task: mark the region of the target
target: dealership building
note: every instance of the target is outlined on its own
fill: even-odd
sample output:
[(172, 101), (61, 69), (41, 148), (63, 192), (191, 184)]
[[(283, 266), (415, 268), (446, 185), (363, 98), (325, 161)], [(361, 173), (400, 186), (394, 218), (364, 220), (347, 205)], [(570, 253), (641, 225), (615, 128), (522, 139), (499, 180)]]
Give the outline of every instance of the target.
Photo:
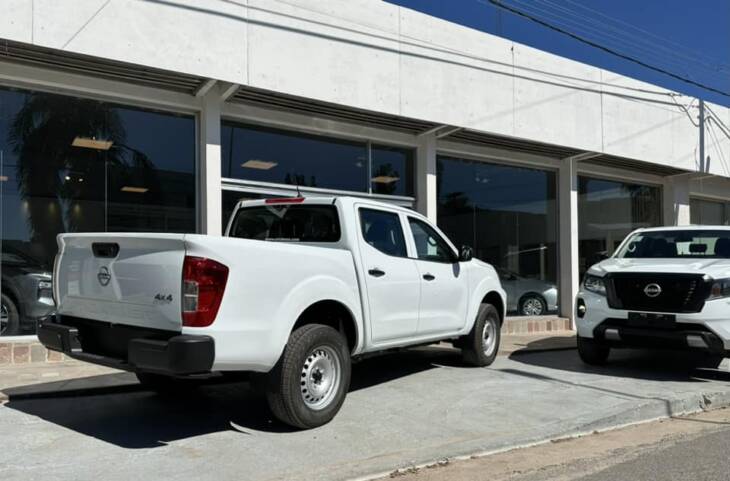
[(61, 232), (196, 232), (220, 236), (237, 200), (277, 196), (354, 195), (412, 207), (437, 223), (456, 245), (472, 245), (476, 256), (497, 266), (514, 302), (510, 314), (570, 316), (580, 277), (597, 253), (613, 250), (634, 228), (660, 225), (727, 224), (730, 219), (730, 109), (706, 102), (701, 120), (699, 100), (378, 0), (76, 0), (72, 3), (8, 0), (0, 17), (0, 174), (3, 271), (9, 258), (48, 267), (56, 253), (55, 235)]

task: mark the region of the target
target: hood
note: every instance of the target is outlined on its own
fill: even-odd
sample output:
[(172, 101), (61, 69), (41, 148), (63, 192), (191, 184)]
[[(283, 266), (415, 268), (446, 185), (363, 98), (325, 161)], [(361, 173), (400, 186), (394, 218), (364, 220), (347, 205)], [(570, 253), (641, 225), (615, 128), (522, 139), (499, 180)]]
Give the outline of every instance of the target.
[(617, 273), (621, 272), (632, 273), (681, 273), (706, 274), (716, 279), (730, 277), (730, 259), (704, 259), (682, 258), (668, 258), (664, 259), (658, 258), (653, 259), (641, 258), (634, 259), (628, 258), (610, 258), (591, 267), (587, 272), (601, 276), (607, 273)]

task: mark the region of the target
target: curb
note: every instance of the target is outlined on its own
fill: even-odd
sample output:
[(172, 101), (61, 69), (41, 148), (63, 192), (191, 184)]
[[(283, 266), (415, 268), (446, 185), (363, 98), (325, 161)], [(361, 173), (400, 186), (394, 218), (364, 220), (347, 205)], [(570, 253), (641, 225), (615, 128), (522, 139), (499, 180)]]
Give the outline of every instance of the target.
[(408, 464), (403, 464), (390, 470), (348, 478), (349, 481), (370, 481), (412, 473), (424, 469), (441, 466), (457, 461), (463, 461), (566, 440), (579, 438), (632, 426), (719, 409), (730, 408), (730, 390), (688, 395), (687, 397), (664, 400), (656, 399), (639, 406), (602, 418), (550, 435), (526, 439), (522, 442), (508, 443), (491, 447), (477, 448), (455, 448), (453, 454), (433, 458), (429, 460)]

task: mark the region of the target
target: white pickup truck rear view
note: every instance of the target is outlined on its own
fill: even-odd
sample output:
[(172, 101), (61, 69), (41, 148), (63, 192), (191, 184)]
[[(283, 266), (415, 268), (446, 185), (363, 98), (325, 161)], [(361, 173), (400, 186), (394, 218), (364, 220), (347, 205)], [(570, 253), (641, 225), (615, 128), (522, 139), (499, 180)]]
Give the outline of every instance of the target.
[(468, 247), (459, 252), (435, 226), (414, 211), (382, 203), (349, 197), (273, 199), (241, 202), (234, 211), (224, 237), (184, 234), (63, 234), (58, 236), (59, 252), (55, 265), (54, 294), (58, 307), (56, 316), (39, 326), (38, 337), (45, 346), (79, 359), (135, 372), (142, 383), (158, 390), (173, 388), (197, 379), (233, 372), (248, 372), (265, 393), (273, 414), (285, 423), (304, 429), (329, 422), (341, 407), (349, 387), (351, 360), (367, 353), (446, 340), (461, 348), (465, 362), (478, 366), (490, 365), (497, 354), (506, 301), (496, 272), (491, 266), (473, 258)]

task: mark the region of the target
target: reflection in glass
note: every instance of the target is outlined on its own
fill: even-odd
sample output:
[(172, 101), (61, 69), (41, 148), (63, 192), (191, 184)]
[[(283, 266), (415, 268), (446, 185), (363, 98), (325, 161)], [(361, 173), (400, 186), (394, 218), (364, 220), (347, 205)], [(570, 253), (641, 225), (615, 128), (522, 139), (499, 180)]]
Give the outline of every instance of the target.
[(371, 188), (373, 193), (404, 196), (413, 196), (413, 185), (414, 151), (410, 149), (373, 145), (372, 148), (372, 163)]
[(437, 165), (438, 205), (438, 224), (456, 246), (468, 245), (474, 248), (474, 256), (499, 268), (502, 283), (508, 295), (508, 311), (513, 314), (536, 315), (551, 313), (557, 311), (556, 177), (554, 172), (439, 156)]
[(719, 201), (713, 201), (702, 199), (693, 199), (690, 200), (690, 223), (696, 225), (728, 225), (728, 211), (726, 203)]
[(191, 232), (195, 230), (195, 123), (193, 117), (159, 113), (96, 101), (46, 93), (0, 89), (0, 177), (3, 268), (4, 313), (17, 309), (21, 324), (32, 328), (39, 311), (35, 310), (38, 295), (6, 292), (6, 275), (10, 269), (5, 259), (11, 254), (34, 260), (44, 274), (49, 272), (56, 250), (56, 234), (66, 232), (143, 231), (170, 232)]
[(260, 127), (244, 126), (224, 122), (222, 128), (222, 177), (245, 179), (265, 182), (363, 192), (367, 191), (367, 151), (365, 142), (355, 142)]
[(627, 235), (637, 228), (661, 225), (661, 190), (657, 187), (599, 179), (580, 176), (578, 180), (579, 262), (579, 270), (581, 278), (587, 269), (603, 254), (611, 255)]
[(353, 141), (276, 129), (222, 122), (222, 177), (227, 178), (356, 192), (406, 196), (413, 196), (414, 150), (380, 145), (370, 145), (366, 142)]

